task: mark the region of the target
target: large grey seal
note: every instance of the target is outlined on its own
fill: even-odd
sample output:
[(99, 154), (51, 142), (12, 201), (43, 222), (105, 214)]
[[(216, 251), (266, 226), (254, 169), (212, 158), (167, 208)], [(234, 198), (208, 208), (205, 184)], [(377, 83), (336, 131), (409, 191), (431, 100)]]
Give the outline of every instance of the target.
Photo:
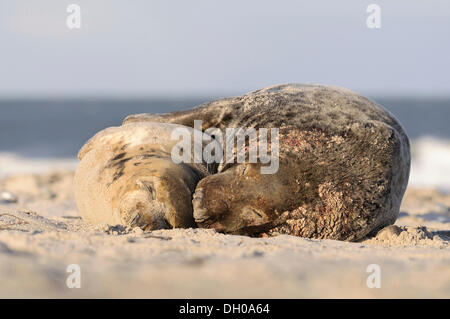
[[(76, 202), (83, 219), (94, 224), (105, 223), (138, 226), (145, 230), (178, 227), (191, 227), (195, 226), (191, 201), (197, 182), (215, 170), (217, 166), (206, 158), (201, 163), (173, 163), (171, 153), (176, 147), (176, 141), (171, 138), (172, 134), (180, 125), (147, 122), (145, 123), (132, 123), (117, 127), (108, 128), (98, 133), (83, 146), (78, 155), (80, 162), (77, 168), (74, 181)], [(193, 140), (192, 147), (197, 146)], [(188, 128), (191, 132), (195, 130)]]
[[(287, 84), (270, 87), (233, 98), (227, 98), (207, 103), (193, 109), (163, 114), (140, 114), (127, 117), (123, 124), (164, 122), (194, 127), (194, 120), (202, 120), (202, 131), (215, 126), (223, 131), (229, 127), (260, 128), (279, 128), (279, 170), (274, 174), (260, 174), (261, 163), (239, 163), (223, 165), (213, 174), (205, 175), (196, 186), (192, 201), (195, 221), (199, 227), (212, 228), (225, 233), (253, 235), (268, 235), (280, 233), (316, 238), (324, 238), (354, 241), (395, 222), (408, 180), (410, 165), (410, 150), (408, 138), (404, 130), (392, 114), (373, 102), (349, 90), (337, 87), (314, 85)], [(115, 192), (115, 200), (121, 200), (120, 192)], [(153, 229), (159, 225), (145, 226)]]

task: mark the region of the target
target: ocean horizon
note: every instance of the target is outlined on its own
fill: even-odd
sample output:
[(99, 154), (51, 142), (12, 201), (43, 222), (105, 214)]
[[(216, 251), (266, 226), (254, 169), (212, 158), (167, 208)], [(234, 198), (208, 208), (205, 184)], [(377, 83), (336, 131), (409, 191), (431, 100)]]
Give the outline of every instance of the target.
[[(65, 169), (74, 169), (77, 163), (76, 156), (82, 145), (97, 132), (107, 127), (118, 126), (127, 115), (141, 113), (162, 113), (191, 108), (212, 100), (218, 97), (191, 97), (185, 98), (121, 99), (18, 99), (0, 100), (0, 176), (18, 173), (36, 172), (58, 168)], [(406, 130), (412, 145), (412, 163), (410, 185), (421, 187), (434, 187), (450, 192), (450, 126), (448, 122), (450, 118), (450, 98), (370, 97), (376, 102), (394, 114)]]
[[(74, 157), (82, 145), (97, 132), (107, 127), (120, 125), (122, 121), (127, 115), (141, 113), (162, 113), (191, 108), (216, 98), (200, 98), (162, 98), (137, 100), (129, 99), (82, 99), (78, 100), (52, 99), (22, 99), (0, 100), (0, 152), (9, 152), (28, 157)], [(450, 98), (393, 98), (375, 97), (371, 99), (384, 107), (396, 116), (412, 140), (426, 136), (441, 139), (450, 139), (450, 126), (448, 122), (450, 118)]]

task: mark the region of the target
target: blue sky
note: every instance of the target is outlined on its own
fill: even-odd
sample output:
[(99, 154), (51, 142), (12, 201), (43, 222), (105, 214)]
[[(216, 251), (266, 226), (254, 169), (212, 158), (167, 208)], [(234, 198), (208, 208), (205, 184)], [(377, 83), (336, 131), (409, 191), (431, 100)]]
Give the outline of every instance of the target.
[[(214, 1), (210, 0), (135, 0), (131, 1), (97, 0), (27, 0), (0, 0), (0, 97), (78, 97), (89, 96), (130, 97), (240, 94), (255, 89), (278, 83), (298, 82), (340, 85), (368, 95), (450, 95), (450, 0), (401, 0), (379, 1), (349, 0), (340, 1), (332, 0), (289, 1), (243, 0)], [(80, 4), (82, 25), (80, 30), (69, 30), (66, 25), (66, 7), (72, 3)], [(366, 27), (367, 7), (371, 2), (381, 6), (381, 29), (370, 29)]]

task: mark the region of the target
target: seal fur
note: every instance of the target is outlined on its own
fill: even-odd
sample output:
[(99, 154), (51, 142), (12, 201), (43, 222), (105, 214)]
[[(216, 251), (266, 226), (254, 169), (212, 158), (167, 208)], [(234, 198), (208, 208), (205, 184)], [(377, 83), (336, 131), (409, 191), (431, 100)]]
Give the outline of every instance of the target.
[(318, 85), (285, 84), (254, 91), (242, 96), (209, 102), (193, 109), (163, 114), (140, 114), (127, 117), (123, 123), (161, 122), (178, 124), (193, 127), (194, 120), (203, 120), (202, 131), (215, 126), (224, 131), (227, 127), (260, 128), (280, 128), (280, 160), (278, 172), (271, 175), (259, 174), (260, 163), (246, 163), (221, 166), (217, 174), (205, 176), (197, 185), (193, 198), (194, 217), (198, 226), (233, 234), (262, 235), (286, 234), (314, 238), (323, 238), (354, 241), (395, 222), (408, 181), (410, 166), (410, 149), (408, 137), (400, 124), (391, 113), (375, 103), (349, 90), (337, 87)]

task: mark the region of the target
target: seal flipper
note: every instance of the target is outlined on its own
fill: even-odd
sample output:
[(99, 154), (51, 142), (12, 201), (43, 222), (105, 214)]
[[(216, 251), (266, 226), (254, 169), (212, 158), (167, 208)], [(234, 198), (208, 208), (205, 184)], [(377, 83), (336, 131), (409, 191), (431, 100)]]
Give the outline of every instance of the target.
[(242, 106), (241, 103), (230, 103), (234, 98), (228, 98), (219, 100), (205, 103), (193, 109), (177, 111), (163, 114), (156, 114), (146, 113), (129, 115), (124, 120), (122, 125), (133, 123), (145, 122), (168, 123), (177, 124), (193, 128), (195, 120), (202, 120), (202, 131), (212, 127), (224, 129), (230, 125), (236, 118), (235, 114), (240, 114)]

